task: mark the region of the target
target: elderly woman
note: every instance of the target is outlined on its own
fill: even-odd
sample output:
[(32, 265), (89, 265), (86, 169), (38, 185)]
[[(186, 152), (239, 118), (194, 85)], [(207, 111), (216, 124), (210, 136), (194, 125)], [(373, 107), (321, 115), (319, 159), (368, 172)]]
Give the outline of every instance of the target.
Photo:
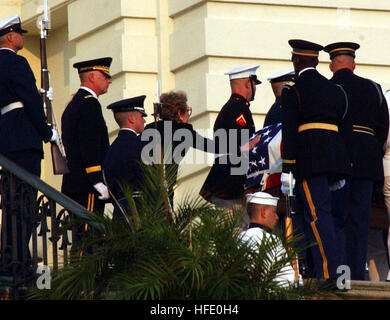
[[(188, 106), (186, 93), (179, 91), (161, 94), (160, 100), (162, 105), (160, 120), (155, 123), (148, 124), (145, 128), (144, 134), (147, 134), (150, 129), (156, 129), (160, 134), (165, 163), (168, 163), (166, 167), (166, 171), (173, 175), (173, 178), (176, 183), (177, 178), (178, 166), (190, 147), (207, 152), (214, 152), (215, 146), (212, 140), (205, 138), (198, 134), (188, 122), (192, 112), (192, 108)], [(173, 191), (171, 187), (169, 191), (170, 195), (171, 203), (173, 203)], [(175, 138), (175, 132), (179, 136)]]

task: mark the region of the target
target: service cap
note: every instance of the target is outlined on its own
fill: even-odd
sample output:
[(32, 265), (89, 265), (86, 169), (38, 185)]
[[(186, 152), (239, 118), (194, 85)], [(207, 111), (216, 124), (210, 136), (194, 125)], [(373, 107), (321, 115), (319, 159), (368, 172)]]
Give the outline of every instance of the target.
[(146, 118), (147, 115), (144, 108), (144, 101), (146, 97), (145, 95), (135, 97), (118, 101), (109, 105), (106, 109), (110, 109), (115, 113), (120, 112), (124, 112), (137, 111), (141, 112), (142, 116)]
[(350, 42), (336, 42), (338, 43), (333, 43), (326, 46), (325, 46), (323, 50), (328, 53), (329, 53), (331, 59), (339, 55), (347, 55), (351, 56), (355, 58), (355, 51), (360, 48), (360, 45), (356, 43)]
[(257, 79), (256, 71), (259, 66), (260, 65), (254, 65), (250, 66), (245, 66), (237, 67), (224, 73), (225, 75), (229, 75), (229, 80), (239, 79), (244, 78), (249, 78), (253, 79), (256, 85), (261, 83), (262, 82)]
[(23, 33), (27, 33), (27, 31), (23, 29), (22, 30), (21, 22), (20, 18), (18, 14), (15, 14), (10, 17), (0, 20), (0, 36), (2, 36), (10, 32), (16, 32), (21, 34)]
[(295, 73), (294, 69), (290, 68), (292, 69), (287, 69), (279, 71), (276, 72), (270, 75), (267, 79), (268, 80), (272, 83), (281, 82), (286, 82), (295, 81)]
[(307, 56), (314, 57), (318, 57), (319, 53), (323, 48), (324, 47), (320, 45), (315, 43), (304, 40), (298, 39), (292, 39), (288, 41), (289, 44), (292, 48), (293, 49), (291, 53), (297, 55)]
[(82, 73), (92, 71), (100, 71), (107, 76), (111, 78), (111, 76), (109, 72), (110, 64), (111, 66), (112, 58), (110, 57), (105, 57), (103, 58), (102, 58), (90, 60), (78, 62), (73, 64), (73, 67), (77, 69), (79, 74)]

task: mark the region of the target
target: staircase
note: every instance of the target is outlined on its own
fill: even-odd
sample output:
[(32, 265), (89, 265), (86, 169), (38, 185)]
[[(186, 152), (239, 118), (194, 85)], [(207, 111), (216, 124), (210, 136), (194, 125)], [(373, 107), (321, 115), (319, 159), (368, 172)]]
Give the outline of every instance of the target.
[(351, 281), (351, 289), (346, 292), (342, 294), (347, 300), (390, 300), (390, 282), (358, 281)]

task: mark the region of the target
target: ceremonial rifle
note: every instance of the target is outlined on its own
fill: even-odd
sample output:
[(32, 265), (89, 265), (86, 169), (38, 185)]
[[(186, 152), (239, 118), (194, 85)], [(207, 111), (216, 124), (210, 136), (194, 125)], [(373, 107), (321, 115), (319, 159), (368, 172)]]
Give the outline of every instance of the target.
[[(286, 234), (286, 238), (287, 242), (291, 240), (293, 234), (293, 230), (292, 215), (295, 214), (292, 207), (292, 202), (294, 197), (293, 192), (293, 185), (292, 187), (293, 180), (292, 182), (293, 178), (291, 171), (289, 174), (289, 193), (286, 197), (286, 215), (285, 222)], [(295, 287), (298, 287), (299, 283), (299, 273), (298, 258), (296, 254), (292, 259), (291, 264), (294, 271), (294, 283)], [(287, 248), (287, 250), (291, 250), (291, 248)]]
[(47, 0), (44, 0), (44, 8), (43, 17), (41, 21), (39, 21), (40, 27), (40, 49), (41, 71), (41, 93), (46, 113), (47, 120), (47, 124), (58, 132), (59, 138), (59, 145), (53, 141), (51, 143), (51, 151), (53, 167), (53, 173), (56, 175), (68, 173), (69, 171), (66, 161), (64, 148), (62, 143), (60, 134), (58, 131), (54, 113), (52, 107), (51, 101), (47, 96), (47, 92), (50, 88), (49, 79), (49, 73), (47, 65), (46, 43), (46, 39), (48, 35), (48, 31), (50, 28), (50, 21), (49, 17), (48, 10)]

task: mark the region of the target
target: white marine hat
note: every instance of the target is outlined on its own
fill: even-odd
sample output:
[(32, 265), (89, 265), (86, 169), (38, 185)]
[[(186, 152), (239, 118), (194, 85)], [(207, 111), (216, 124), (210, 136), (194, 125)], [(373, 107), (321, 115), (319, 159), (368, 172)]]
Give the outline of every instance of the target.
[(281, 70), (274, 73), (270, 75), (267, 79), (268, 80), (271, 82), (278, 82), (287, 81), (291, 81), (293, 80), (295, 76), (295, 72), (293, 68), (288, 69), (282, 70)]
[(21, 21), (19, 15), (15, 14), (11, 16), (2, 20), (0, 20), (0, 36), (2, 36), (10, 32), (26, 33), (27, 31), (21, 28)]
[(277, 203), (279, 199), (278, 197), (274, 197), (267, 193), (263, 192), (254, 192), (256, 193), (246, 195), (248, 204), (249, 203), (261, 204), (266, 205), (277, 206)]
[(261, 82), (257, 79), (256, 72), (256, 71), (259, 66), (260, 65), (253, 65), (251, 66), (247, 66), (237, 67), (231, 70), (224, 73), (225, 75), (229, 75), (229, 80), (239, 79), (244, 78), (254, 78), (256, 84), (260, 84)]

